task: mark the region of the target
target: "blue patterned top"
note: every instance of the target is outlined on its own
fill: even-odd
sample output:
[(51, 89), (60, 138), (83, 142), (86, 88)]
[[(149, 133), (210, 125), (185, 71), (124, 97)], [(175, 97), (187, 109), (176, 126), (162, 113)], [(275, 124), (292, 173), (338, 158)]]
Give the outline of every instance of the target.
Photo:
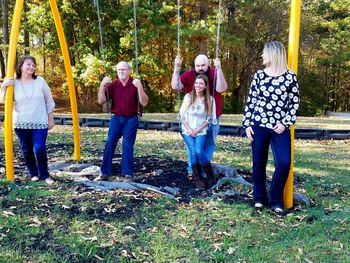
[(282, 124), (287, 127), (294, 125), (296, 120), (300, 102), (299, 99), (299, 90), (297, 80), (295, 73), (290, 70), (279, 76), (269, 76), (262, 70), (258, 70), (254, 75), (250, 88), (249, 94), (244, 112), (242, 124), (244, 128), (251, 126), (259, 126), (272, 129), (276, 124)]

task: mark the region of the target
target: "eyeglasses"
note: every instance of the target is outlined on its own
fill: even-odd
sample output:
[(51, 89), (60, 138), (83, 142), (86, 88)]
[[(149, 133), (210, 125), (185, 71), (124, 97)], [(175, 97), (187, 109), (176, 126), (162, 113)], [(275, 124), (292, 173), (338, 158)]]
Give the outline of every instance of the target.
[(117, 69), (117, 71), (126, 71), (131, 69), (129, 68), (119, 68), (121, 69)]

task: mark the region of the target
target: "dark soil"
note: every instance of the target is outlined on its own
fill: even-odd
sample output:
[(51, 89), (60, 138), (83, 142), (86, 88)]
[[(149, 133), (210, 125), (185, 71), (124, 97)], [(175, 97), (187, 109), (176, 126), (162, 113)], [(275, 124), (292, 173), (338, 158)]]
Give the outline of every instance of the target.
[[(157, 187), (167, 186), (180, 189), (180, 193), (178, 197), (180, 201), (188, 202), (195, 197), (207, 197), (212, 195), (212, 191), (200, 190), (196, 189), (193, 179), (188, 177), (187, 172), (187, 163), (179, 160), (160, 158), (156, 156), (148, 156), (144, 157), (135, 157), (135, 174), (134, 181), (138, 183), (142, 183)], [(16, 181), (21, 184), (21, 183), (29, 180), (27, 171), (20, 151), (18, 147), (15, 147), (15, 157), (14, 161)], [(116, 154), (113, 160), (113, 171), (110, 180), (120, 180), (120, 168), (121, 156), (120, 154)], [(54, 152), (69, 147), (73, 147), (62, 143), (50, 144), (48, 147), (48, 155), (52, 156)], [(97, 159), (89, 159), (89, 163), (99, 166), (101, 163), (102, 155), (95, 158)], [(240, 171), (240, 174), (248, 181), (252, 181), (250, 171)], [(69, 183), (59, 178), (54, 178), (61, 183)], [(66, 161), (58, 158), (54, 160), (51, 159), (49, 162), (60, 161)], [(217, 179), (223, 178), (223, 175), (217, 175)], [(67, 163), (76, 163), (70, 160), (67, 160)], [(90, 180), (94, 179), (93, 176), (88, 177)]]

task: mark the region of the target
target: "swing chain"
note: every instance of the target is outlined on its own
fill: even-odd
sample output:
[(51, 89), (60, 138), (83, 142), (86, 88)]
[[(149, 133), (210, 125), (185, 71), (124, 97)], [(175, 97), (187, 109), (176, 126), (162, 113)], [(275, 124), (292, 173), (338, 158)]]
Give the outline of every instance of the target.
[[(139, 74), (138, 57), (138, 47), (137, 30), (137, 26), (136, 7), (136, 0), (133, 0), (133, 4), (134, 26), (134, 35), (135, 53), (135, 70), (136, 78), (139, 78)], [(137, 114), (140, 120), (142, 113), (140, 105), (140, 100), (138, 91), (136, 92), (137, 100)]]
[[(180, 11), (181, 7), (181, 0), (178, 0), (178, 4), (177, 21), (177, 55), (180, 56), (180, 31), (181, 13)], [(181, 98), (180, 81), (180, 71), (178, 71), (178, 82), (177, 80), (178, 88), (178, 111), (180, 115)], [(178, 116), (179, 120), (180, 123), (180, 116)]]
[[(219, 57), (219, 45), (220, 35), (221, 17), (221, 8), (222, 2), (223, 1), (219, 0), (218, 13), (218, 22), (217, 26), (216, 43), (216, 50), (215, 59), (218, 59)], [(214, 78), (213, 87), (212, 95), (214, 98), (215, 94), (217, 82), (217, 69), (215, 66)], [(211, 103), (212, 107), (210, 108), (213, 108), (213, 102)], [(212, 114), (217, 114), (215, 113), (214, 113)]]
[[(98, 0), (94, 0), (94, 5), (96, 8), (97, 15), (98, 19), (98, 27), (99, 31), (100, 45), (102, 60), (103, 66), (104, 76), (107, 76), (106, 64), (104, 52), (103, 34), (102, 29), (100, 14), (99, 6), (99, 2)], [(108, 111), (110, 116), (111, 116), (110, 107), (111, 107), (110, 103), (110, 99), (108, 89), (106, 89), (106, 111)]]
[(104, 75), (106, 76), (107, 73), (105, 63), (104, 46), (103, 40), (103, 36), (101, 22), (99, 6), (99, 4), (98, 0), (94, 0), (94, 5), (96, 8), (98, 19), (98, 26), (99, 30), (100, 44), (102, 59), (103, 63)]
[(216, 58), (220, 57), (219, 56), (219, 45), (220, 35), (221, 19), (221, 12), (222, 0), (219, 0), (218, 15), (218, 23), (217, 27), (216, 44)]
[(135, 54), (135, 73), (137, 77), (139, 76), (138, 59), (138, 47), (137, 32), (137, 28), (136, 11), (136, 0), (133, 0), (133, 6), (134, 24), (134, 36)]
[(177, 17), (178, 15), (177, 24), (177, 55), (180, 55), (180, 29), (181, 15), (180, 11), (181, 7), (181, 0), (178, 0), (178, 10)]

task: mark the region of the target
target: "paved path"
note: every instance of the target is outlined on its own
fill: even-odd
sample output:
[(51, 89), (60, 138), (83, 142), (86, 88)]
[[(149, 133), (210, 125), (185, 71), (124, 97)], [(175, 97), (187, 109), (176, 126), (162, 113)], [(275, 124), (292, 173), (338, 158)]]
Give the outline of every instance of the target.
[(350, 119), (350, 112), (327, 112), (326, 115), (329, 116), (343, 118)]

